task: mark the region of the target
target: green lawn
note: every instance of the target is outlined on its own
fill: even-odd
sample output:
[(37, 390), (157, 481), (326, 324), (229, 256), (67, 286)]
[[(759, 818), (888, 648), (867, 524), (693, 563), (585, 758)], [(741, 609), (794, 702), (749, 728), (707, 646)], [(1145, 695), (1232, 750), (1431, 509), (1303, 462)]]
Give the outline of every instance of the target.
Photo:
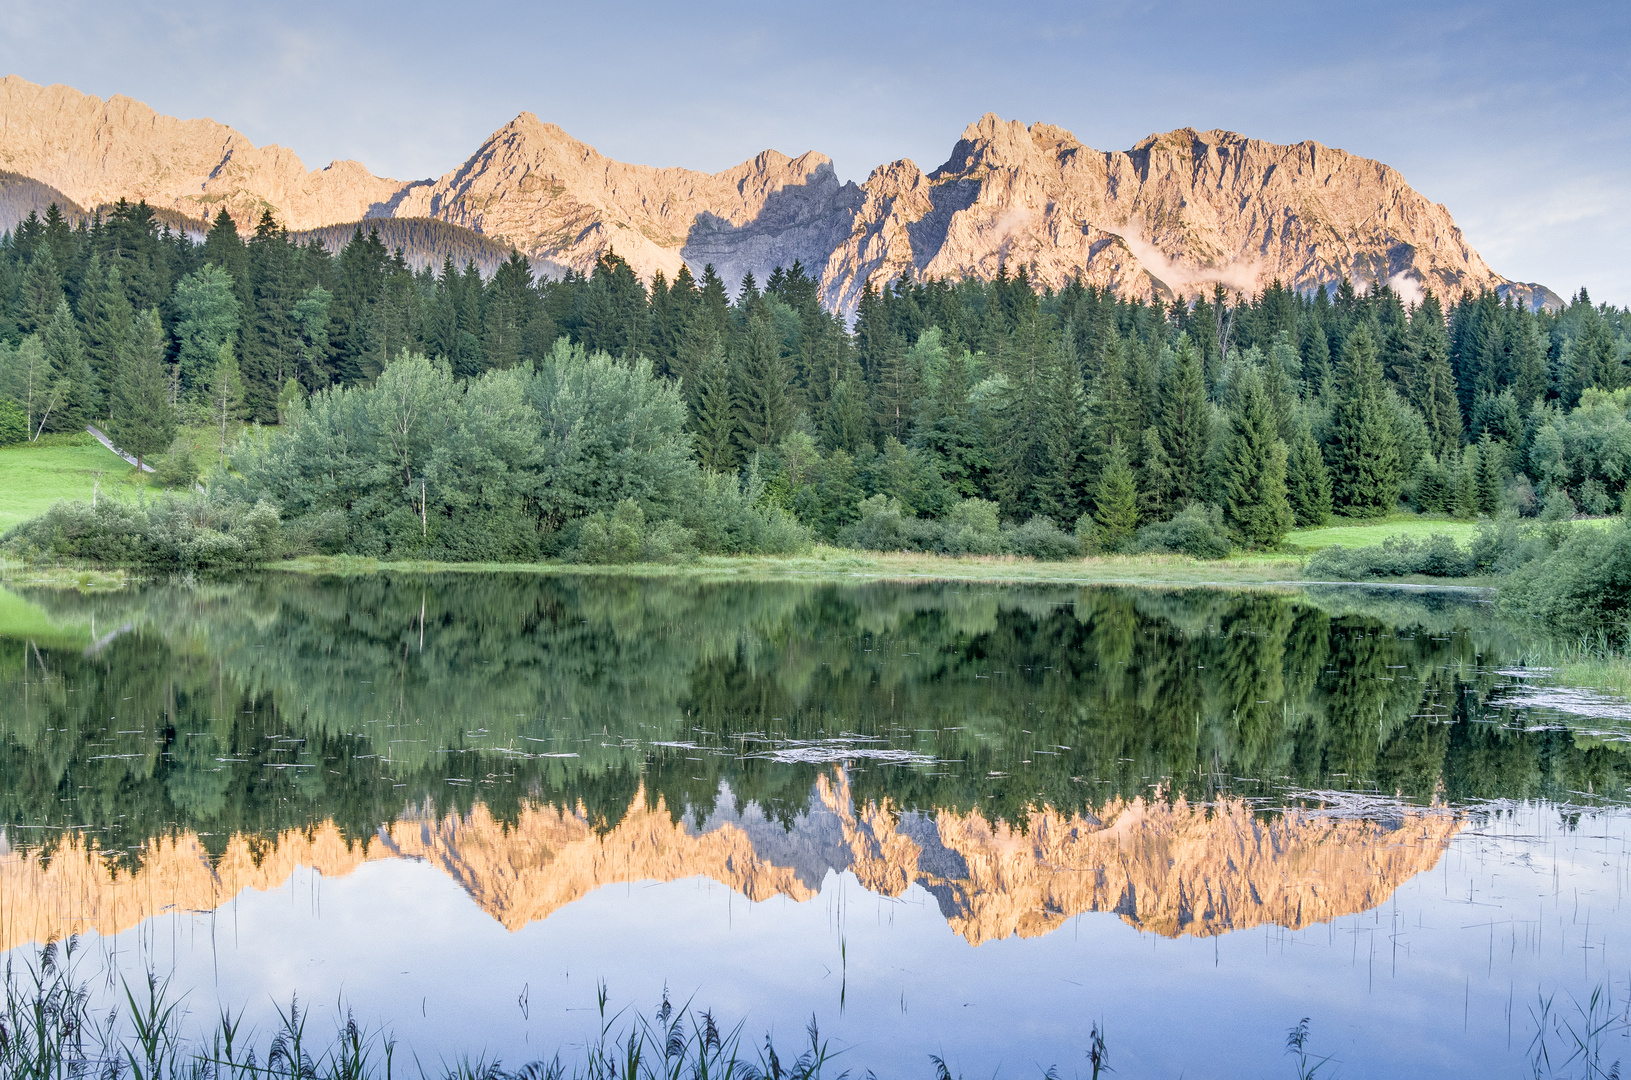
[(0, 449), (0, 532), (43, 512), (61, 499), (90, 499), (99, 471), (101, 494), (122, 497), (132, 496), (136, 488), (134, 468), (87, 436), (88, 445), (20, 445)]
[[(1325, 527), (1295, 530), (1286, 537), (1286, 550), (1296, 553), (1310, 553), (1321, 548), (1337, 545), (1351, 548), (1377, 545), (1387, 538), (1401, 535), (1419, 539), (1435, 534), (1448, 535), (1464, 548), (1478, 532), (1477, 522), (1434, 516), (1397, 514), (1387, 518), (1370, 520), (1335, 518)], [(1617, 519), (1612, 517), (1576, 519), (1574, 525), (1584, 527), (1602, 528)]]
[(1411, 515), (1395, 515), (1384, 519), (1364, 520), (1335, 518), (1325, 527), (1295, 530), (1288, 534), (1286, 541), (1288, 546), (1311, 552), (1328, 546), (1363, 547), (1379, 544), (1388, 537), (1404, 535), (1416, 538), (1424, 538), (1433, 534), (1446, 534), (1463, 546), (1477, 533), (1477, 524), (1471, 521)]

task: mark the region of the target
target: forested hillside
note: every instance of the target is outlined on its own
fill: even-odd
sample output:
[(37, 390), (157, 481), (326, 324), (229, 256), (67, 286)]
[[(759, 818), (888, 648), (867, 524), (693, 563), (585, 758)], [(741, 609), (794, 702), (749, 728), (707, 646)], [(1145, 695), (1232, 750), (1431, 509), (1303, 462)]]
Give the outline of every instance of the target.
[[(1294, 523), (1388, 513), (1400, 504), (1459, 515), (1619, 510), (1631, 472), (1627, 312), (1591, 304), (1583, 289), (1559, 312), (1533, 312), (1484, 292), (1406, 304), (1386, 286), (1301, 297), (1276, 283), (1252, 297), (1213, 291), (1156, 306), (1079, 284), (1038, 291), (1023, 267), (990, 281), (868, 282), (851, 327), (824, 307), (801, 265), (728, 284), (711, 271), (645, 284), (614, 254), (587, 274), (538, 281), (518, 254), (485, 278), (473, 262), (415, 271), (376, 234), (357, 231), (339, 250), (290, 237), (267, 214), (247, 243), (223, 214), (201, 244), (166, 228), (141, 204), (72, 226), (54, 208), (0, 242), (0, 391), (28, 437), (105, 422), (158, 455), (178, 415), (284, 423), (283, 433), (244, 451), (215, 489), (247, 506), (263, 500), (318, 549), (490, 558), (613, 552), (615, 534), (675, 526), (653, 550), (731, 550), (797, 522), (814, 536), (873, 547), (1064, 554), (1086, 549), (1274, 547)], [(724, 500), (759, 523), (713, 539), (701, 509)]]

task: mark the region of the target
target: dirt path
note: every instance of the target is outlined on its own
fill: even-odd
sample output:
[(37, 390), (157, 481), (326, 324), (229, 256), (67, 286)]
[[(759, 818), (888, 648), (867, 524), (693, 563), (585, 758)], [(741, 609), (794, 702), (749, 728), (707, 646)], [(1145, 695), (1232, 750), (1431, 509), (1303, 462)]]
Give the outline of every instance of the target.
[[(138, 459), (134, 456), (126, 453), (114, 444), (106, 434), (96, 427), (88, 425), (86, 430), (91, 434), (108, 449), (116, 454), (133, 466), (138, 466)], [(155, 471), (154, 467), (142, 461), (140, 468), (147, 473), (151, 473)]]

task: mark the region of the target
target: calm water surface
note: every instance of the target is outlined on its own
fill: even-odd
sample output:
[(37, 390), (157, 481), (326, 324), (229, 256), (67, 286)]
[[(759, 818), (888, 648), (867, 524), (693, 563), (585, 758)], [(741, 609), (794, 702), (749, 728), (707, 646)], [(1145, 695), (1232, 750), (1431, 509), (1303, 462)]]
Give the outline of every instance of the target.
[[(117, 595), (0, 591), (0, 947), (21, 960), (51, 938), (77, 933), (100, 995), (150, 969), (169, 974), (200, 1026), (229, 1005), (263, 1031), (297, 992), (322, 1026), (342, 1003), (426, 1063), (484, 1052), (513, 1066), (583, 1042), (597, 1028), (596, 989), (604, 981), (613, 1007), (649, 1010), (667, 993), (792, 1047), (812, 1014), (855, 1072), (928, 1077), (931, 1053), (965, 1076), (1083, 1073), (1090, 1026), (1103, 1025), (1117, 1076), (1294, 1076), (1284, 1035), (1308, 1016), (1312, 1049), (1351, 1076), (1530, 1076), (1542, 998), (1554, 1065), (1595, 990), (1598, 1020), (1624, 1015), (1631, 987), (1628, 731), (1624, 704), (1548, 687), (1526, 663), (1534, 652), (1466, 597), (871, 584), (741, 584), (485, 575), (318, 578), (272, 575), (239, 582), (156, 585)], [(1607, 1051), (1631, 1064), (1631, 1042), (1612, 1026)]]

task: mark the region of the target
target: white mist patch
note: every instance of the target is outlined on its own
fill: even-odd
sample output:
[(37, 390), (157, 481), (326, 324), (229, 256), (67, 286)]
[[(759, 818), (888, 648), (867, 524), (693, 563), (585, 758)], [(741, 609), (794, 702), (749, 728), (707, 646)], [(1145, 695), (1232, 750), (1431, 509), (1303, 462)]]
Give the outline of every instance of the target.
[(989, 227), (991, 240), (999, 249), (1008, 244), (1029, 226), (1034, 217), (1033, 211), (1025, 208), (1010, 208), (1003, 211), (996, 216)]
[(1407, 306), (1420, 305), (1425, 298), (1425, 291), (1420, 279), (1413, 271), (1401, 271), (1388, 278), (1387, 284), (1400, 298), (1401, 302)]
[(1239, 261), (1220, 267), (1188, 267), (1172, 261), (1162, 251), (1133, 231), (1117, 234), (1148, 272), (1177, 293), (1199, 291), (1202, 286), (1220, 284), (1232, 291), (1247, 295), (1256, 294), (1262, 266), (1260, 261)]

